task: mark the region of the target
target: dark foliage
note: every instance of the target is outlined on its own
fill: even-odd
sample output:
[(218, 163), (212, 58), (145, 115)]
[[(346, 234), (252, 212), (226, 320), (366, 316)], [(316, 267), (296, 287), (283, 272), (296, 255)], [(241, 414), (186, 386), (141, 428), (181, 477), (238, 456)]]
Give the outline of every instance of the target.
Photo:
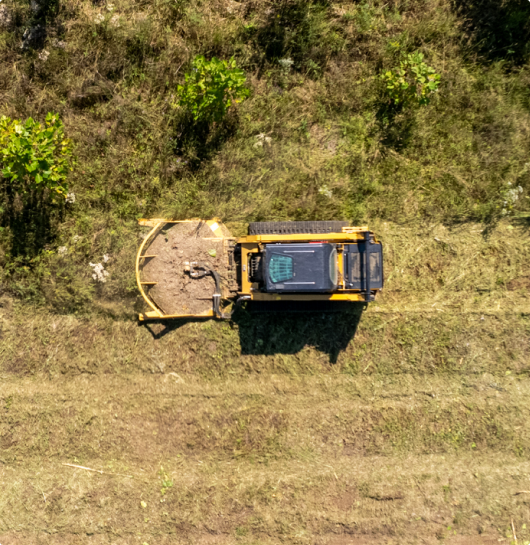
[(455, 10), (463, 20), (463, 26), (467, 37), (473, 43), (474, 48), (482, 59), (488, 62), (502, 60), (518, 65), (524, 64), (528, 60), (530, 51), (530, 3), (526, 0), (454, 0), (453, 5)]
[(178, 116), (174, 125), (174, 144), (173, 151), (177, 156), (182, 157), (187, 161), (188, 168), (195, 170), (199, 169), (202, 165), (202, 163), (212, 157), (221, 147), (226, 141), (236, 133), (238, 122), (237, 113), (229, 113), (221, 122), (215, 123), (211, 123), (207, 121), (195, 121), (189, 112), (182, 112)]
[(265, 11), (265, 19), (263, 23), (254, 27), (252, 25), (245, 29), (242, 39), (253, 44), (256, 52), (253, 62), (262, 69), (268, 64), (275, 64), (279, 59), (288, 58), (293, 60), (293, 69), (304, 72), (321, 72), (324, 67), (329, 56), (328, 44), (321, 40), (322, 29), (319, 23), (323, 21), (329, 6), (329, 1), (278, 0), (270, 3), (270, 7)]
[(27, 23), (27, 27), (23, 35), (22, 50), (39, 49), (43, 47), (47, 36), (47, 26), (53, 22), (59, 10), (59, 0), (29, 0), (31, 15)]
[(53, 201), (53, 197), (49, 191), (29, 191), (25, 194), (21, 194), (10, 189), (9, 184), (0, 177), (0, 181), (4, 187), (4, 191), (2, 207), (3, 211), (0, 221), (2, 228), (8, 229), (9, 237), (9, 253), (14, 258), (21, 257), (27, 259), (31, 259), (38, 255), (45, 246), (53, 242), (56, 236), (59, 224), (64, 218), (64, 204), (58, 205)]

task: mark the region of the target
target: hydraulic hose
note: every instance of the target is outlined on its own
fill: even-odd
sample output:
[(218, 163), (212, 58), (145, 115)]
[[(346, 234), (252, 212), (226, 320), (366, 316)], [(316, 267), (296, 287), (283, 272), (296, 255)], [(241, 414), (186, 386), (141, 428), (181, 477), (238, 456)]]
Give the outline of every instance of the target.
[[(213, 295), (213, 310), (217, 317), (221, 319), (230, 319), (238, 306), (244, 301), (248, 299), (248, 297), (241, 297), (236, 300), (232, 309), (229, 313), (224, 313), (221, 309), (221, 299), (222, 295), (221, 290), (221, 278), (218, 272), (211, 268), (206, 264), (202, 262), (190, 263), (190, 276), (193, 278), (201, 278), (209, 274), (214, 278), (215, 286), (215, 292)], [(203, 269), (200, 271), (195, 269)]]

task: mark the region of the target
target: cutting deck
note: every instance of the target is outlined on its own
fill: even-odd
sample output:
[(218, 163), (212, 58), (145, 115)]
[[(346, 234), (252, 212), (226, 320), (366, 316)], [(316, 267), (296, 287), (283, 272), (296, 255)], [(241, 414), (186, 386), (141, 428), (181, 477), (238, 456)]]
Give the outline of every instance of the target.
[(213, 221), (192, 220), (180, 222), (164, 222), (156, 223), (153, 229), (147, 236), (138, 257), (137, 270), (140, 285), (146, 300), (155, 311), (160, 311), (166, 316), (211, 315), (213, 298), (216, 288), (214, 277), (210, 275), (195, 277), (190, 274), (189, 263), (202, 263), (219, 274), (223, 286), (228, 285), (228, 255), (226, 249), (230, 234), (225, 226)]

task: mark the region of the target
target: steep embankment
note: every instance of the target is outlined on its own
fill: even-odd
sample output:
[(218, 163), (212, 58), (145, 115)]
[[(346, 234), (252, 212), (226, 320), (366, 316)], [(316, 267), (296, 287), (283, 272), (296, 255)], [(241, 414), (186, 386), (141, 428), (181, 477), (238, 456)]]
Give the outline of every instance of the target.
[[(119, 0), (109, 3), (88, 0), (19, 2), (5, 0), (0, 18), (0, 113), (20, 120), (32, 116), (42, 121), (48, 111), (58, 112), (75, 147), (78, 162), (68, 181), (75, 201), (67, 203), (64, 216), (54, 216), (45, 230), (28, 209), (16, 233), (6, 228), (0, 231), (0, 272), (3, 285), (18, 296), (46, 303), (61, 312), (88, 312), (94, 299), (125, 298), (135, 289), (128, 262), (137, 244), (137, 217), (210, 218), (241, 224), (255, 220), (349, 219), (354, 222), (390, 221), (416, 228), (427, 223), (494, 222), (503, 215), (528, 213), (530, 172), (528, 160), (530, 115), (527, 58), (529, 4), (523, 0), (473, 2), (410, 0), (368, 3), (288, 0), (262, 1)], [(192, 122), (176, 98), (196, 54), (234, 60), (247, 76), (250, 95), (221, 121), (210, 124)], [(441, 77), (438, 90), (424, 106), (413, 100), (395, 105), (380, 75), (396, 69), (414, 52)], [(91, 263), (100, 263), (108, 255), (106, 283), (93, 282)], [(47, 246), (35, 256), (31, 241), (46, 240)]]

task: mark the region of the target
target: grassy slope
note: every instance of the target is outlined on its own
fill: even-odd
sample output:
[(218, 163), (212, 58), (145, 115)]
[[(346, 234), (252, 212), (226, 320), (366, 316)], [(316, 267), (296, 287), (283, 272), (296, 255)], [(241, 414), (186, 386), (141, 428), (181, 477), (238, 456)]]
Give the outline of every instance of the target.
[[(121, 299), (135, 289), (129, 263), (137, 241), (136, 217), (168, 215), (175, 218), (220, 216), (224, 221), (245, 223), (252, 220), (346, 218), (356, 222), (383, 220), (415, 225), (430, 222), (493, 221), (500, 215), (509, 187), (523, 187), (514, 212), (527, 213), (530, 174), (527, 155), (530, 123), (525, 25), (526, 3), (487, 1), (479, 15), (472, 5), (445, 0), (376, 2), (365, 4), (289, 0), (240, 2), (155, 0), (148, 2), (121, 0), (109, 4), (77, 0), (64, 3), (48, 25), (47, 60), (40, 59), (38, 51), (21, 52), (20, 43), (31, 13), (24, 3), (6, 1), (13, 24), (0, 32), (0, 113), (16, 117), (43, 117), (48, 110), (59, 111), (77, 147), (78, 164), (70, 181), (78, 200), (69, 209), (46, 252), (29, 265), (12, 259), (8, 232), (2, 232), (0, 261), (3, 279), (15, 293), (51, 304), (63, 311), (87, 310), (95, 296)], [(253, 96), (207, 134), (187, 129), (181, 112), (171, 106), (191, 58), (197, 53), (235, 58), (246, 71)], [(377, 76), (382, 70), (398, 66), (401, 55), (419, 49), (442, 76), (441, 90), (428, 107), (391, 111)], [(110, 255), (111, 281), (95, 290), (88, 263), (101, 261), (102, 254)], [(255, 146), (259, 133), (271, 137), (271, 145)], [(281, 58), (294, 60), (288, 73), (278, 62)], [(68, 247), (67, 261), (56, 254), (59, 246)], [(498, 25), (488, 25), (494, 15)]]
[[(468, 543), (497, 543), (513, 519), (520, 541), (529, 518), (527, 491), (529, 436), (527, 403), (529, 347), (528, 140), (529, 113), (524, 2), (451, 3), (446, 0), (356, 3), (295, 2), (115, 1), (112, 14), (103, 3), (75, 0), (63, 3), (56, 20), (49, 22), (46, 62), (18, 47), (30, 14), (24, 4), (6, 0), (14, 25), (0, 31), (0, 113), (23, 118), (58, 110), (77, 146), (78, 164), (71, 182), (77, 198), (46, 252), (30, 263), (11, 258), (9, 233), (2, 232), (0, 263), (7, 294), (2, 300), (0, 350), (0, 543), (317, 543), (321, 544), (445, 542), (464, 543), (453, 535), (481, 536)], [(233, 324), (212, 322), (152, 326), (154, 336), (134, 322), (133, 256), (140, 237), (135, 217), (166, 214), (176, 218), (220, 216), (239, 235), (248, 221), (264, 219), (348, 219), (370, 223), (386, 245), (386, 291), (362, 316), (281, 318), (240, 315)], [(203, 142), (182, 136), (182, 115), (169, 106), (189, 60), (197, 53), (235, 58), (248, 73), (253, 96)], [(442, 75), (442, 90), (429, 106), (400, 113), (385, 122), (385, 97), (374, 75), (397, 64), (400, 52), (419, 49)], [(524, 187), (511, 218), (496, 225), (508, 187)], [(95, 286), (89, 265), (106, 253), (110, 255), (108, 283)], [(65, 461), (134, 477), (96, 474), (63, 466)], [(254, 147), (260, 132), (273, 138), (270, 146)], [(293, 58), (295, 67), (287, 74), (276, 61)], [(94, 23), (99, 13), (108, 14), (103, 25)], [(58, 246), (68, 246), (67, 257), (57, 254)], [(163, 480), (174, 482), (162, 496)]]

